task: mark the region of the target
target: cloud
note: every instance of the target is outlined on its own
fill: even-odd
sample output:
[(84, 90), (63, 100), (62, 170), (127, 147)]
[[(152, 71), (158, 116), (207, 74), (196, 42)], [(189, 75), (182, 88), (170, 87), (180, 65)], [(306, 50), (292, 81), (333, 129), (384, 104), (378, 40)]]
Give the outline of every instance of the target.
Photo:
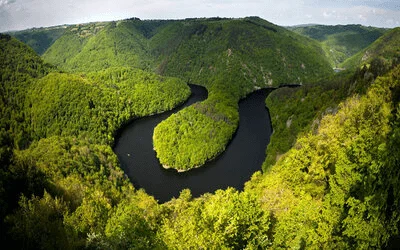
[(316, 6), (324, 8), (348, 8), (360, 6), (368, 7), (373, 8), (377, 8), (391, 10), (400, 10), (400, 5), (398, 1), (399, 0), (304, 0), (305, 4), (308, 6)]
[(0, 8), (2, 8), (6, 7), (11, 4), (16, 2), (16, 0), (0, 0)]
[(10, 0), (0, 0), (0, 31), (66, 24), (100, 21), (118, 20), (133, 17), (138, 17), (142, 19), (180, 19), (190, 17), (212, 17), (216, 16), (225, 17), (259, 16), (278, 25), (292, 25), (308, 23), (335, 24), (360, 23), (360, 24), (383, 27), (396, 27), (400, 21), (400, 5), (397, 0), (199, 0), (116, 0), (112, 1), (106, 0)]

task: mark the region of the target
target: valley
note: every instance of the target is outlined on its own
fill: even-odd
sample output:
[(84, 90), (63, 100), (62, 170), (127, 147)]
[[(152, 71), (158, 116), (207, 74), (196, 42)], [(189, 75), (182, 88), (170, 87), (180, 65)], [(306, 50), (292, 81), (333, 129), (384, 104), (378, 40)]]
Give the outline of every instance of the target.
[[(399, 232), (400, 177), (399, 161), (400, 151), (400, 73), (399, 28), (383, 29), (355, 25), (331, 26), (281, 27), (258, 17), (240, 18), (195, 18), (179, 20), (142, 20), (135, 18), (116, 21), (59, 26), (0, 34), (0, 71), (1, 75), (0, 122), (0, 194), (1, 242), (17, 249), (76, 249), (89, 248), (112, 249), (194, 249), (285, 249), (289, 248), (348, 249), (386, 248)], [(335, 74), (333, 68), (338, 66), (346, 70)], [(289, 83), (299, 85), (295, 88), (281, 86)]]

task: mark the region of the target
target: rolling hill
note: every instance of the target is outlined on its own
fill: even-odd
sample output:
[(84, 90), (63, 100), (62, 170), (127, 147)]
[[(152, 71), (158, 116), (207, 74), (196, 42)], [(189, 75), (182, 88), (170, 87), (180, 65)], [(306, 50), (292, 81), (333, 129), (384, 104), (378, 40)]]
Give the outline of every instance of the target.
[(371, 27), (367, 27), (359, 25), (337, 25), (333, 26), (323, 25), (309, 25), (305, 26), (288, 27), (288, 29), (316, 40), (320, 42), (333, 67), (340, 67), (340, 64), (349, 58), (368, 46), (385, 33), (387, 29)]
[(274, 129), (274, 133), (271, 138), (271, 142), (267, 150), (267, 159), (263, 166), (266, 170), (271, 166), (286, 152), (293, 146), (298, 136), (304, 132), (317, 128), (322, 116), (337, 111), (337, 105), (343, 100), (353, 95), (357, 95), (364, 94), (366, 90), (374, 81), (377, 77), (385, 74), (400, 63), (399, 41), (400, 37), (399, 27), (388, 31), (369, 46), (347, 60), (343, 65), (350, 70), (317, 82), (313, 84), (305, 84), (302, 88), (294, 89), (280, 89), (273, 92), (267, 99), (267, 105), (271, 113), (271, 117)]
[(373, 63), (375, 64), (379, 64), (383, 66), (390, 66), (399, 62), (400, 58), (400, 28), (394, 28), (386, 33), (369, 46), (358, 53), (344, 62), (342, 66), (347, 68), (352, 69)]
[(62, 26), (58, 26), (45, 28), (35, 28), (21, 31), (13, 32), (9, 32), (9, 34), (15, 37), (19, 40), (30, 46), (35, 52), (41, 55), (59, 38), (63, 35), (67, 27), (66, 24)]
[(99, 70), (114, 66), (127, 66), (155, 70), (159, 73), (169, 75), (178, 76), (198, 84), (210, 85), (214, 77), (223, 78), (229, 70), (242, 72), (241, 85), (245, 84), (250, 85), (242, 94), (248, 93), (252, 88), (272, 85), (276, 86), (282, 83), (310, 81), (332, 72), (318, 44), (311, 40), (295, 34), (261, 19), (253, 17), (240, 19), (194, 19), (163, 21), (158, 21), (131, 19), (107, 23), (95, 23), (68, 27), (66, 32), (47, 51), (42, 57), (47, 61), (69, 71), (79, 72)]

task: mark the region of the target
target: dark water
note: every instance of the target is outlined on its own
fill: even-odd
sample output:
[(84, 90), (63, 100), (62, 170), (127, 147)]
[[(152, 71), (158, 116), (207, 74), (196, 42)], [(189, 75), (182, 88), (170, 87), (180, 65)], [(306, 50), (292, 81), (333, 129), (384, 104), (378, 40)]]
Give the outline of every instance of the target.
[(187, 188), (191, 190), (193, 196), (197, 197), (204, 193), (226, 188), (233, 187), (239, 190), (243, 189), (244, 183), (249, 180), (254, 171), (260, 170), (265, 157), (265, 152), (272, 130), (268, 111), (265, 107), (265, 98), (273, 90), (260, 90), (251, 94), (239, 103), (240, 122), (236, 134), (224, 153), (212, 161), (200, 168), (181, 173), (171, 169), (167, 170), (162, 168), (153, 149), (152, 138), (154, 127), (173, 113), (200, 100), (204, 100), (207, 96), (207, 91), (199, 86), (191, 85), (192, 95), (182, 107), (162, 114), (135, 120), (123, 129), (116, 141), (114, 150), (118, 157), (122, 168), (136, 188), (144, 188), (148, 194), (152, 195), (160, 202), (168, 201), (173, 197), (178, 197), (181, 190)]

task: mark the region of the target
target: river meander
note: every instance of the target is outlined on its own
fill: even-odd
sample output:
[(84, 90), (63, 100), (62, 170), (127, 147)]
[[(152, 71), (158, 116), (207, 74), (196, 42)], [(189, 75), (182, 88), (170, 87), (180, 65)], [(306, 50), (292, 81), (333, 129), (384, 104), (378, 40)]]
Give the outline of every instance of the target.
[(187, 106), (207, 98), (207, 92), (202, 86), (190, 85), (192, 95), (183, 105), (171, 111), (135, 120), (122, 129), (116, 141), (114, 150), (118, 157), (122, 168), (136, 188), (143, 188), (148, 194), (152, 195), (160, 202), (168, 201), (173, 197), (178, 197), (181, 190), (189, 188), (193, 196), (197, 197), (204, 193), (226, 188), (233, 187), (239, 190), (243, 189), (244, 183), (249, 180), (253, 173), (260, 170), (265, 157), (265, 152), (272, 130), (269, 114), (265, 104), (265, 98), (272, 90), (259, 90), (249, 95), (239, 102), (239, 109), (240, 119), (239, 126), (233, 138), (225, 151), (218, 157), (200, 168), (181, 173), (175, 170), (162, 168), (153, 149), (152, 137), (155, 126), (172, 114)]

